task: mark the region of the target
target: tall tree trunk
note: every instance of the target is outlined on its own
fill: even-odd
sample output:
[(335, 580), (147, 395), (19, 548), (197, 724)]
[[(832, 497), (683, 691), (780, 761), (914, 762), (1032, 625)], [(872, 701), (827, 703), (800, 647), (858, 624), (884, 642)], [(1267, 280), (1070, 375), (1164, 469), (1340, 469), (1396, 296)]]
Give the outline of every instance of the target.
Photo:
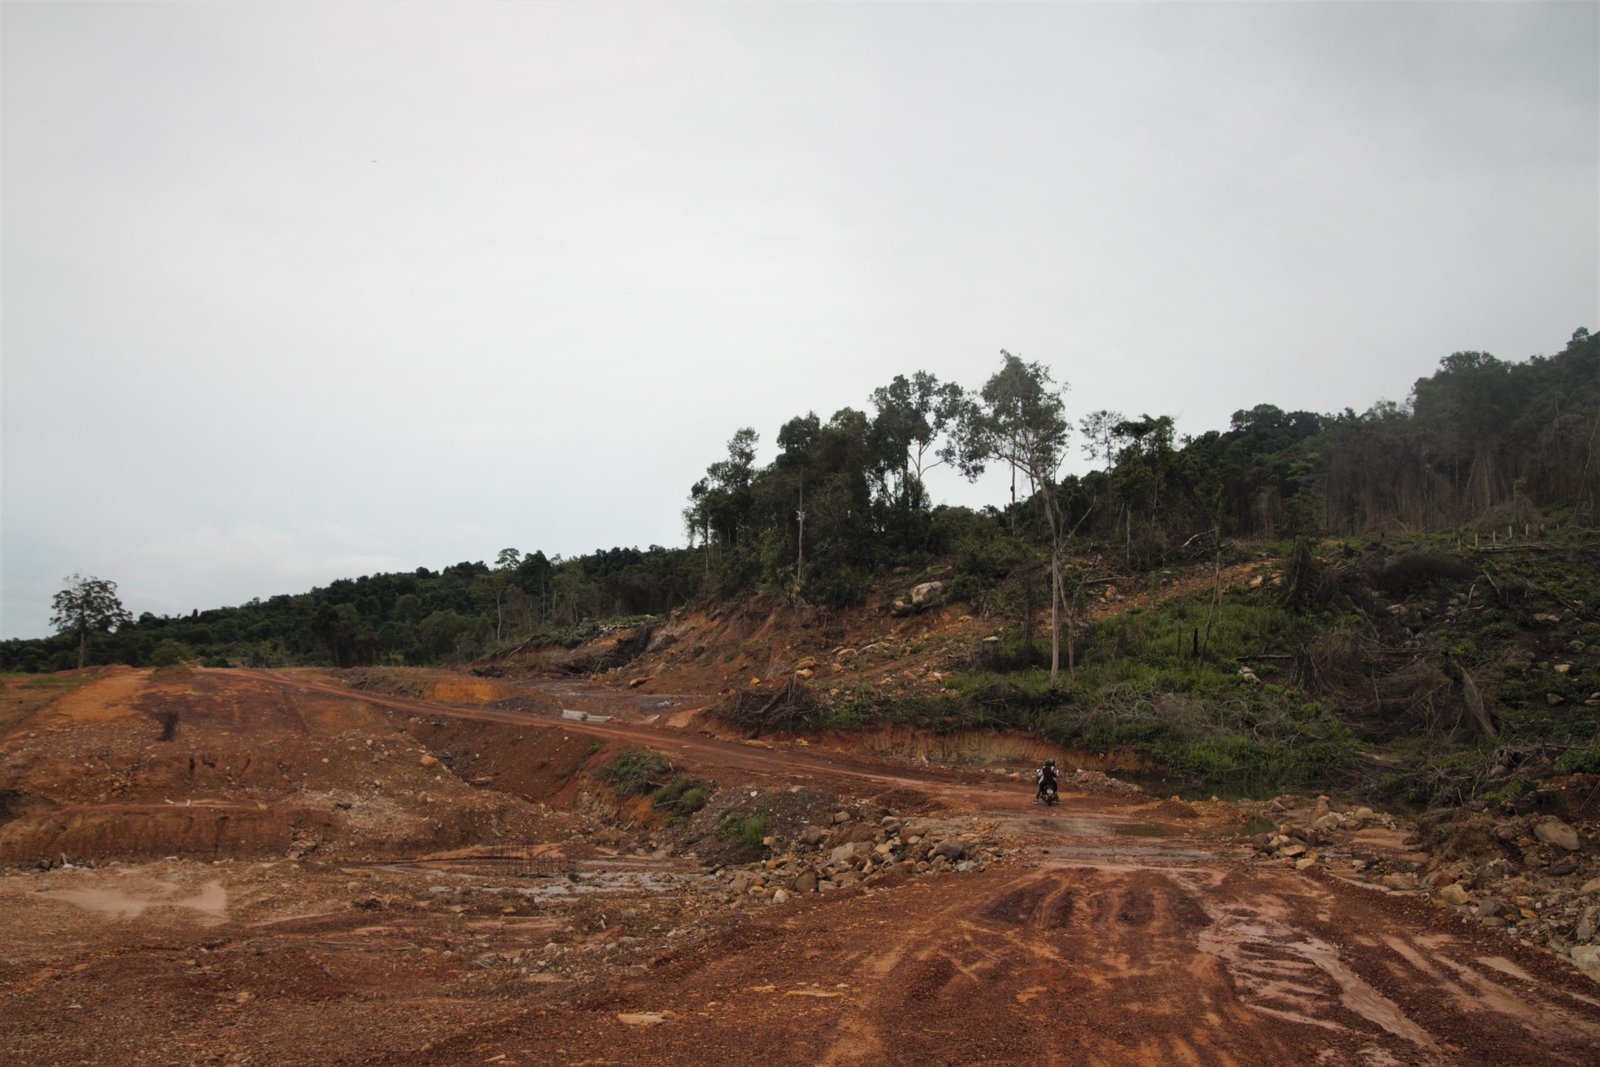
[(1051, 629), (1052, 643), (1050, 685), (1054, 689), (1058, 678), (1060, 662), (1060, 629), (1058, 609), (1061, 599), (1061, 586), (1059, 552), (1053, 538), (1051, 553), (1052, 592), (1051, 601)]
[(1052, 646), (1050, 681), (1051, 688), (1056, 687), (1060, 666), (1060, 607), (1062, 603), (1061, 552), (1061, 523), (1051, 487), (1047, 484), (1040, 488), (1044, 500), (1051, 541), (1051, 573), (1052, 583), (1051, 606), (1051, 624)]
[(84, 669), (86, 658), (86, 650), (87, 626), (80, 626), (79, 629), (80, 640), (79, 645), (77, 669), (80, 671)]

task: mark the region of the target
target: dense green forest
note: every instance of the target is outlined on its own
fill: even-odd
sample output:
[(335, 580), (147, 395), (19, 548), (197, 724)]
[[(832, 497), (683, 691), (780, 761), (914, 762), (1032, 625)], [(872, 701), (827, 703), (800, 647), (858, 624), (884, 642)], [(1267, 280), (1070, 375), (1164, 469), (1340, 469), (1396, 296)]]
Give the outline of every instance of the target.
[[(757, 465), (758, 432), (742, 427), (691, 488), (684, 513), (688, 547), (613, 548), (571, 558), (505, 548), (494, 561), (338, 580), (322, 588), (175, 616), (141, 615), (86, 640), (88, 662), (146, 665), (192, 658), (260, 664), (429, 664), (473, 658), (542, 635), (575, 632), (604, 618), (658, 614), (705, 596), (761, 591), (828, 607), (855, 604), (888, 570), (945, 561), (953, 572), (953, 595), (973, 599), (1020, 574), (1054, 572), (1040, 602), (1070, 615), (1093, 559), (1126, 575), (1219, 555), (1225, 542), (1291, 542), (1297, 537), (1375, 532), (1412, 533), (1546, 521), (1592, 526), (1600, 499), (1600, 342), (1580, 328), (1558, 354), (1511, 363), (1477, 351), (1452, 354), (1401, 403), (1323, 414), (1258, 405), (1235, 413), (1228, 428), (1180, 438), (1169, 416), (1093, 410), (1068, 421), (1061, 390), (1046, 368), (1003, 353), (999, 370), (977, 389), (918, 372), (896, 377), (867, 398), (867, 408), (797, 415), (777, 429), (773, 461)], [(986, 466), (1011, 471), (1011, 498), (980, 510), (931, 505), (923, 479), (942, 463), (973, 476)], [(0, 669), (34, 671), (75, 667), (80, 636), (68, 631), (53, 638), (0, 642)], [(1058, 476), (1071, 446), (1098, 465), (1089, 474)]]

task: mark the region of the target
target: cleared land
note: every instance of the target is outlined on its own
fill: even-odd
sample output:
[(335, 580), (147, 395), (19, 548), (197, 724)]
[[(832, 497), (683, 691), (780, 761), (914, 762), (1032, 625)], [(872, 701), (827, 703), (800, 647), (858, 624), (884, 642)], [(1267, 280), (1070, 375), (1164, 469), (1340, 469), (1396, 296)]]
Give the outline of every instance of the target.
[[(1353, 864), (1409, 857), (1404, 833), (1377, 827), (1323, 850), (1323, 861), (1302, 871), (1249, 848), (1252, 809), (1150, 798), (1088, 774), (1070, 780), (1059, 809), (1034, 807), (1023, 760), (988, 752), (981, 773), (884, 760), (849, 742), (777, 747), (704, 733), (691, 712), (700, 702), (573, 681), (520, 683), (409, 671), (360, 693), (324, 674), (175, 670), (5, 681), (0, 730), (0, 1059), (27, 1064), (939, 1063), (1230, 1064), (1593, 1063), (1600, 1044), (1600, 988), (1562, 961), (1411, 895), (1356, 883)], [(703, 816), (678, 818), (607, 789), (602, 771), (621, 752), (657, 749), (683, 771), (720, 786)], [(763, 813), (772, 842), (743, 864), (706, 821), (732, 803)], [(858, 844), (876, 858), (850, 871), (828, 857)], [(607, 723), (562, 718), (561, 708), (611, 715)], [(796, 842), (808, 826), (828, 835), (808, 850)], [(952, 846), (938, 860), (912, 839)]]

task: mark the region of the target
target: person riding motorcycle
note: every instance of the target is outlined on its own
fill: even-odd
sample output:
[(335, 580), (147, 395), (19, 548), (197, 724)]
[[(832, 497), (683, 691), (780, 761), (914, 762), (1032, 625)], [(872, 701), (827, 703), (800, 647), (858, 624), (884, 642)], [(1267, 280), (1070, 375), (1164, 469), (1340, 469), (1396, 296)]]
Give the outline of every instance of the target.
[(1055, 761), (1048, 758), (1036, 772), (1036, 799), (1043, 800), (1045, 796), (1047, 787), (1052, 788), (1058, 788), (1058, 776)]

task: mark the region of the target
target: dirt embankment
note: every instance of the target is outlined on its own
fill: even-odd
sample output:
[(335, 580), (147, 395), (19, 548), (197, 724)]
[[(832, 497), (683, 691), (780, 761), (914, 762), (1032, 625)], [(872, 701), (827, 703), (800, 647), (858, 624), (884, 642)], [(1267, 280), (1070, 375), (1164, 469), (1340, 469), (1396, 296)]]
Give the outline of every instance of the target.
[[(658, 622), (603, 632), (592, 640), (569, 645), (546, 645), (519, 650), (479, 665), (499, 676), (582, 674), (608, 685), (628, 685), (644, 693), (702, 694), (713, 699), (755, 686), (775, 686), (797, 677), (832, 699), (867, 690), (879, 694), (936, 694), (948, 674), (967, 669), (982, 656), (985, 639), (996, 637), (1008, 623), (1004, 618), (986, 617), (964, 602), (943, 602), (943, 584), (906, 580), (874, 590), (859, 607), (825, 609), (767, 596), (701, 605), (673, 612)], [(1216, 576), (1209, 566), (1186, 568), (1135, 581), (1098, 583), (1079, 611), (1081, 623), (1209, 590)], [(1227, 588), (1261, 582), (1272, 570), (1271, 560), (1225, 567), (1221, 578)], [(929, 591), (924, 607), (911, 604), (918, 587)]]

